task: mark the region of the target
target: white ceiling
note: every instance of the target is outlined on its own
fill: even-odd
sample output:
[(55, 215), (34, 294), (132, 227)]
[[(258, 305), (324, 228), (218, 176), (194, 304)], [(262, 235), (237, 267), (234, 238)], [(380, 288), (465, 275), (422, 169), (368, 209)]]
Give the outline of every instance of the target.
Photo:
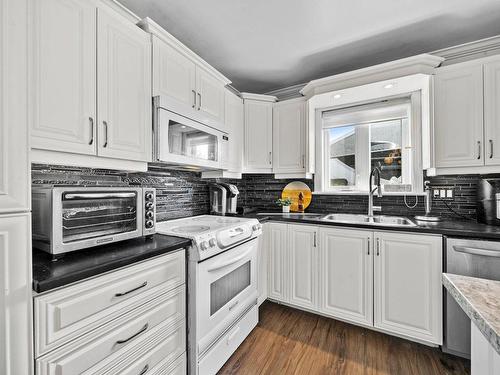
[(221, 0), (118, 0), (141, 17), (149, 16), (172, 34), (233, 81), (233, 85), (239, 90), (260, 93), (330, 75), (500, 34), (500, 0)]

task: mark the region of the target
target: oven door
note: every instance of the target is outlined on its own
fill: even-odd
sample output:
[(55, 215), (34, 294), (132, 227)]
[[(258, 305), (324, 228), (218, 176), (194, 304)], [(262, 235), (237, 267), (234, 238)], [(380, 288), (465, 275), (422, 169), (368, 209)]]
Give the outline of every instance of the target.
[(197, 325), (198, 347), (199, 353), (203, 353), (210, 345), (246, 311), (255, 303), (257, 296), (257, 239), (253, 239), (205, 261), (198, 263), (197, 302)]
[(141, 188), (99, 188), (95, 187), (87, 188), (78, 189), (54, 188), (53, 193), (53, 223), (52, 227), (53, 235), (52, 254), (59, 254), (112, 242), (138, 237), (142, 235), (142, 214), (143, 200)]
[(157, 107), (155, 119), (155, 154), (157, 161), (206, 169), (221, 169), (222, 139), (224, 133), (198, 122), (172, 112), (161, 107)]

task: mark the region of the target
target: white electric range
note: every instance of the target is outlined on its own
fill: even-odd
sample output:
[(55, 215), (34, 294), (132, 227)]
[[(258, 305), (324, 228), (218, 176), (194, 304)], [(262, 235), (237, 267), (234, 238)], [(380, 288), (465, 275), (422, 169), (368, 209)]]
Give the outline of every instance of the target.
[(257, 258), (258, 238), (262, 233), (262, 225), (255, 219), (207, 215), (192, 217), (157, 223), (156, 233), (185, 237), (192, 240), (192, 245), (188, 250), (188, 357), (190, 374), (208, 375), (215, 374), (239, 346), (257, 324), (258, 318), (257, 297), (258, 299), (257, 272), (258, 263)]

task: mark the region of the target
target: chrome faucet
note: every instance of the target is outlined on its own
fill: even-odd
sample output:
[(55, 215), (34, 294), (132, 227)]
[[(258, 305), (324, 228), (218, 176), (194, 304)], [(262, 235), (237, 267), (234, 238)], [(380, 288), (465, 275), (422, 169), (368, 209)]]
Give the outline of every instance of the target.
[[(373, 195), (376, 190), (378, 198), (382, 197), (382, 191), (380, 181), (380, 172), (381, 174), (380, 168), (376, 167), (374, 167), (371, 171), (369, 179), (369, 188), (368, 211), (368, 217), (373, 217), (373, 212), (375, 208), (376, 212), (381, 210), (381, 206), (374, 207), (373, 204)], [(374, 176), (375, 176), (375, 182), (376, 186), (374, 189), (372, 181)]]

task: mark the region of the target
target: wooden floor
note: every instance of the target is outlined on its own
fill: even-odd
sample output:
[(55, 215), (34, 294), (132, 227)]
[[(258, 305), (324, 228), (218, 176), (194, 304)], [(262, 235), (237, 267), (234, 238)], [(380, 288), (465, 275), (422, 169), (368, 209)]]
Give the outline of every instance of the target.
[(265, 302), (260, 309), (259, 324), (233, 355), (218, 374), (236, 374), (240, 375), (251, 374), (298, 374), (313, 375), (317, 374), (368, 375), (425, 375), (470, 374), (469, 362), (443, 353), (437, 348), (432, 348), (338, 321), (269, 302)]

